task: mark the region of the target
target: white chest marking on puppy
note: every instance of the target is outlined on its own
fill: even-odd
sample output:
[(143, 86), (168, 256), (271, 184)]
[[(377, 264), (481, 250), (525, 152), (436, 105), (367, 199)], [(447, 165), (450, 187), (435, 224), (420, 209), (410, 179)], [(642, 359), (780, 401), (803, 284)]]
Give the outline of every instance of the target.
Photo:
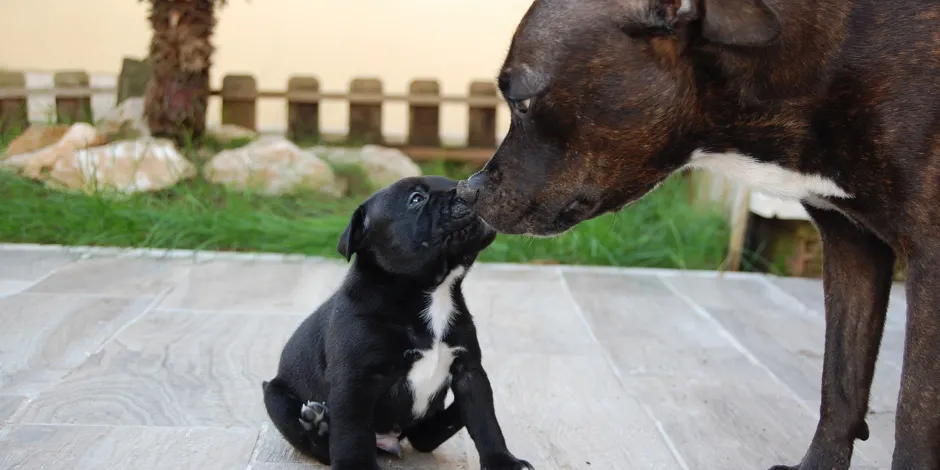
[(416, 418), (422, 417), (426, 412), (432, 398), (450, 378), (450, 367), (453, 361), (455, 352), (463, 348), (454, 348), (443, 342), (443, 338), (446, 334), (452, 320), (455, 309), (452, 298), (452, 289), (455, 283), (465, 273), (465, 268), (461, 266), (453, 270), (437, 288), (431, 293), (428, 307), (423, 311), (422, 315), (433, 335), (434, 339), (430, 349), (421, 351), (422, 355), (412, 366), (408, 374), (408, 380), (413, 396), (413, 413)]
[(784, 199), (804, 201), (810, 203), (826, 197), (851, 198), (849, 194), (831, 179), (814, 174), (804, 174), (783, 168), (773, 163), (764, 163), (746, 155), (735, 153), (710, 153), (699, 150), (693, 151), (688, 167), (710, 170), (746, 184), (768, 195)]

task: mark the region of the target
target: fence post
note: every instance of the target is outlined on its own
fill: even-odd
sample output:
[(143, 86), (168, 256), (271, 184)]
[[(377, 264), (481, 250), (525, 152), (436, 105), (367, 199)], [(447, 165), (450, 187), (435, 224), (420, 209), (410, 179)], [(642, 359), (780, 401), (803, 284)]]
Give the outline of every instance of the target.
[(152, 68), (148, 59), (139, 60), (127, 57), (125, 57), (122, 62), (122, 66), (117, 83), (117, 91), (116, 104), (120, 105), (124, 101), (128, 98), (135, 97), (145, 97), (146, 89), (152, 73)]
[[(440, 147), (441, 143), (440, 130), (440, 114), (441, 104), (409, 104), (409, 112), (408, 145), (415, 146)], [(440, 97), (440, 84), (435, 80), (425, 79), (427, 80), (414, 80), (409, 86), (409, 95), (415, 96)]]
[(376, 78), (356, 78), (350, 84), (350, 94), (371, 94), (378, 95), (374, 98), (350, 98), (349, 105), (349, 130), (347, 139), (352, 143), (359, 144), (380, 144), (384, 143), (382, 131), (382, 82)]
[[(62, 124), (70, 124), (80, 122), (92, 122), (93, 118), (91, 106), (91, 98), (90, 93), (86, 96), (78, 96), (70, 95), (61, 97), (57, 95), (55, 99), (56, 107), (56, 115), (57, 123)], [(88, 73), (81, 71), (65, 71), (54, 73), (54, 85), (56, 89), (65, 88), (77, 91), (83, 89), (90, 90), (90, 79)]]
[[(496, 147), (496, 109), (495, 105), (469, 105), (468, 130), (468, 139), (467, 146), (478, 148), (492, 148)], [(469, 97), (497, 97), (497, 89), (494, 83), (487, 81), (475, 81), (470, 84)]]
[(256, 110), (258, 95), (257, 85), (254, 77), (250, 75), (228, 75), (223, 78), (221, 94), (222, 102), (222, 123), (237, 125), (252, 130), (256, 130)]
[(319, 101), (302, 100), (295, 101), (291, 93), (315, 93), (320, 91), (318, 78), (306, 76), (294, 76), (289, 79), (287, 87), (288, 129), (288, 138), (294, 141), (307, 143), (319, 139), (320, 135), (319, 114)]
[[(27, 96), (20, 97), (0, 98), (0, 137), (7, 136), (12, 133), (16, 133), (24, 131), (29, 126), (27, 107)], [(25, 73), (10, 71), (0, 71), (0, 91), (18, 89), (26, 89), (26, 82)]]

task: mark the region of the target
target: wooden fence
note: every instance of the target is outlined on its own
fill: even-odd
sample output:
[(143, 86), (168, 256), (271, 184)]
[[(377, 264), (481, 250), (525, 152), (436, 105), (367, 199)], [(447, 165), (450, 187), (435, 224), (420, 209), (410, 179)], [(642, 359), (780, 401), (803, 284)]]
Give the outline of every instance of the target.
[[(320, 103), (329, 100), (347, 102), (349, 107), (348, 132), (344, 140), (356, 144), (379, 144), (399, 147), (415, 160), (441, 159), (455, 161), (486, 162), (497, 145), (497, 108), (504, 104), (493, 81), (477, 81), (470, 83), (467, 95), (442, 95), (438, 80), (420, 79), (411, 82), (407, 94), (384, 93), (382, 81), (375, 78), (357, 78), (351, 81), (348, 92), (322, 92), (318, 78), (310, 76), (296, 76), (289, 79), (285, 91), (259, 89), (255, 78), (249, 75), (227, 75), (223, 79), (221, 88), (210, 93), (222, 99), (221, 124), (234, 124), (257, 131), (257, 106), (260, 99), (278, 99), (286, 101), (287, 136), (296, 141), (309, 142), (321, 139)], [(50, 88), (27, 88), (25, 74), (20, 72), (0, 71), (0, 132), (28, 126), (27, 99), (31, 96), (52, 94), (55, 98), (55, 114), (57, 122), (90, 122), (94, 120), (91, 105), (92, 94), (116, 94), (117, 87), (91, 87), (88, 73), (77, 71), (57, 72), (54, 76), (54, 86)], [(467, 146), (460, 148), (445, 148), (442, 144), (440, 120), (441, 106), (445, 103), (466, 104), (468, 113)], [(382, 133), (383, 104), (396, 102), (408, 104), (408, 127), (405, 143), (390, 143)]]

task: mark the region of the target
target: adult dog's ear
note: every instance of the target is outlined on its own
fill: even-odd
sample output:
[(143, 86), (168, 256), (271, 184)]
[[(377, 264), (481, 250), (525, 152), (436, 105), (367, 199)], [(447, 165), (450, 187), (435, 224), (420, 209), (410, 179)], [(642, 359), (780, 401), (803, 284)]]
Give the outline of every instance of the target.
[(353, 214), (349, 223), (340, 238), (337, 249), (339, 253), (345, 257), (347, 262), (351, 260), (353, 254), (358, 252), (361, 247), (367, 224), (365, 207), (361, 204)]
[(628, 10), (628, 23), (624, 29), (638, 31), (647, 30), (676, 32), (699, 24), (701, 37), (715, 43), (737, 46), (766, 46), (778, 38), (782, 29), (777, 13), (763, 0), (618, 0)]

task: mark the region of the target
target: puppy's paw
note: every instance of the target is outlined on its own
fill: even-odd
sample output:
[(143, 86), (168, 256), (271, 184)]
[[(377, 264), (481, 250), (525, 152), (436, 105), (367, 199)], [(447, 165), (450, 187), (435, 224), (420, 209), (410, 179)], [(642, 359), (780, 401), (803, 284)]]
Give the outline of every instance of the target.
[(534, 468), (531, 464), (524, 460), (519, 459), (508, 453), (503, 453), (495, 454), (481, 458), (482, 470), (534, 470)]
[(318, 402), (309, 401), (302, 405), (299, 421), (307, 432), (315, 432), (320, 436), (326, 435), (329, 431), (329, 423), (328, 410), (326, 405)]

